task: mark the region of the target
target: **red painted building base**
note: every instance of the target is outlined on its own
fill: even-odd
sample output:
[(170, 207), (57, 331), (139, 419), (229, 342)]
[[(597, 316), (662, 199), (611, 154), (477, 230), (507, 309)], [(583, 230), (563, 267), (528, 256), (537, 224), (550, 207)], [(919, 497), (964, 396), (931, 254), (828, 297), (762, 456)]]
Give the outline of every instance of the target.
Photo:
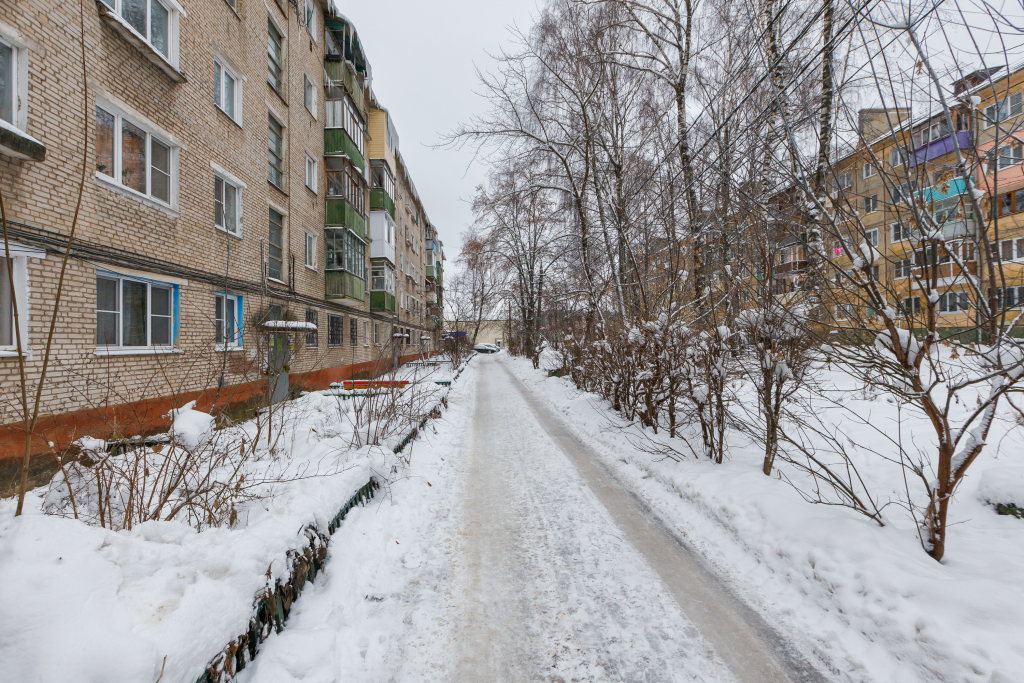
[[(206, 412), (219, 412), (264, 398), (267, 390), (267, 379), (246, 383), (142, 400), (136, 402), (81, 410), (61, 414), (40, 416), (32, 437), (31, 452), (33, 456), (63, 451), (75, 441), (85, 436), (105, 439), (136, 435), (147, 435), (165, 432), (170, 428), (170, 411), (192, 401), (196, 402), (195, 409)], [(354, 378), (370, 378), (375, 374), (382, 374), (381, 363), (372, 361), (292, 374), (289, 379), (292, 389), (311, 391), (325, 389), (332, 383)], [(24, 457), (24, 426), (20, 422), (0, 426), (0, 467), (11, 464), (12, 460)], [(400, 364), (417, 359), (419, 354), (400, 357)]]

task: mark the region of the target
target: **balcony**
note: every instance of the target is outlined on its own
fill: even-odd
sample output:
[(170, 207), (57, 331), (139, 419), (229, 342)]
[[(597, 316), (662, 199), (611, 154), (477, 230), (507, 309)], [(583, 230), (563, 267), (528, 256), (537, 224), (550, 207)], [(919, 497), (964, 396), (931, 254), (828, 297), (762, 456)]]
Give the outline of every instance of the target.
[(349, 229), (365, 241), (367, 236), (365, 218), (345, 199), (341, 197), (327, 197), (325, 211), (325, 227), (345, 227)]
[(337, 155), (342, 154), (348, 157), (354, 166), (358, 168), (362, 174), (365, 174), (365, 161), (357, 146), (351, 139), (346, 131), (342, 128), (326, 128), (324, 131), (324, 151), (325, 155)]
[[(940, 139), (932, 142), (919, 148), (914, 151), (914, 164), (921, 164), (952, 153), (954, 149), (953, 135), (948, 135)], [(965, 131), (956, 133), (956, 140), (960, 149), (963, 151), (969, 149), (972, 143), (972, 133)]]
[(364, 302), (366, 287), (364, 281), (353, 274), (343, 270), (326, 270), (325, 275), (325, 297), (329, 299), (348, 298)]
[(393, 201), (384, 189), (380, 188), (371, 189), (370, 196), (370, 211), (387, 211), (394, 220), (395, 215), (395, 206)]
[(425, 276), (428, 278), (435, 278), (435, 267), (432, 265), (426, 265), (425, 268)]
[(427, 292), (426, 295), (426, 301), (428, 305), (432, 305), (437, 303), (437, 292)]
[(370, 309), (374, 311), (387, 311), (393, 313), (396, 311), (396, 296), (384, 291), (371, 291), (370, 296)]
[(366, 104), (364, 95), (350, 63), (346, 60), (328, 58), (324, 60), (325, 78), (325, 86), (332, 87), (343, 86), (352, 98), (356, 106), (365, 117), (366, 109)]

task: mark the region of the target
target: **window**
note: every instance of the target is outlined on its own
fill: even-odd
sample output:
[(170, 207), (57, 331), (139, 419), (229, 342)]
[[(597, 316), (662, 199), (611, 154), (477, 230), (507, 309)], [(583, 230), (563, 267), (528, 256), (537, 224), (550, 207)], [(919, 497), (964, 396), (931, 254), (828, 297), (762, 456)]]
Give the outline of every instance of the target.
[(992, 260), (1012, 261), (1013, 260), (1024, 259), (1024, 238), (1010, 239), (999, 241), (998, 246), (994, 244), (989, 245), (992, 251)]
[(938, 302), (938, 311), (944, 313), (950, 313), (960, 311), (968, 311), (970, 308), (970, 302), (968, 292), (948, 292), (940, 295)]
[(946, 137), (949, 133), (948, 127), (945, 121), (938, 122), (926, 125), (916, 131), (913, 136), (915, 146), (919, 148)]
[(358, 320), (354, 317), (350, 317), (349, 321), (350, 323), (350, 345), (354, 347), (358, 345)]
[(366, 246), (355, 234), (346, 229), (329, 229), (326, 234), (326, 270), (345, 270), (362, 279), (366, 278), (365, 256)]
[[(1024, 147), (1019, 143), (1007, 145), (998, 148), (996, 155), (996, 168), (1000, 170), (1021, 164), (1024, 159)], [(992, 151), (989, 154), (991, 159)]]
[(879, 231), (875, 229), (865, 231), (865, 241), (872, 246), (877, 247), (878, 243)]
[(279, 188), (283, 189), (284, 185), (283, 160), (283, 127), (272, 115), (268, 115), (268, 180)]
[(240, 235), (241, 227), (239, 218), (241, 211), (241, 189), (219, 176), (215, 176), (215, 226), (231, 234)]
[(368, 321), (363, 321), (363, 346), (369, 346), (368, 325)]
[[(308, 349), (313, 349), (318, 348), (318, 330), (311, 331), (308, 331), (305, 336), (305, 347)], [(314, 309), (307, 309), (305, 312), (305, 322), (318, 326), (318, 311)]]
[(920, 297), (905, 297), (899, 305), (898, 313), (901, 315), (915, 315), (920, 313), (921, 307), (921, 302)]
[(325, 105), (326, 111), (325, 128), (340, 128), (344, 129), (361, 154), (365, 157), (364, 138), (364, 126), (362, 118), (357, 114), (356, 109), (343, 89), (333, 88), (328, 91), (327, 100)]
[(304, 24), (314, 41), (316, 40), (316, 14), (313, 0), (305, 0), (304, 5)]
[(863, 171), (863, 178), (866, 179), (870, 178), (876, 175), (876, 172), (874, 164), (869, 162), (869, 163), (864, 164), (862, 171)]
[(272, 208), (269, 211), (269, 228), (268, 251), (267, 277), (280, 281), (283, 280), (283, 226), (284, 216)]
[(891, 228), (892, 242), (897, 242), (911, 239), (911, 235), (912, 231), (910, 227), (897, 222), (890, 225)]
[(315, 260), (317, 242), (316, 237), (317, 236), (307, 233), (305, 235), (305, 264), (308, 268), (315, 269), (316, 265), (316, 258)]
[(916, 181), (910, 181), (891, 188), (890, 189), (890, 195), (893, 204), (908, 203), (914, 193), (917, 189), (917, 185)]
[(868, 214), (872, 213), (878, 210), (878, 198), (877, 194), (864, 198), (864, 203), (865, 213)]
[(1024, 286), (1020, 287), (996, 288), (996, 304), (998, 308), (1012, 309), (1024, 307)]
[(315, 93), (313, 84), (307, 75), (304, 75), (304, 105), (307, 109), (314, 117), (316, 116), (315, 109)]
[(912, 263), (912, 259), (904, 259), (902, 260), (897, 260), (894, 265), (894, 278), (897, 279), (907, 278), (911, 276)]
[(317, 189), (317, 165), (316, 161), (307, 155), (305, 158), (305, 181), (306, 187), (316, 193)]
[(283, 36), (272, 21), (268, 16), (268, 82), (274, 89), (280, 93), (282, 86), (283, 60)]
[(215, 105), (219, 108), (233, 120), (240, 123), (242, 110), (240, 105), (241, 97), (240, 79), (219, 61), (214, 62), (214, 95)]
[(852, 173), (848, 171), (836, 176), (834, 183), (834, 192), (836, 196), (842, 191), (852, 187)]
[(145, 128), (120, 115), (98, 106), (96, 110), (96, 169), (98, 178), (107, 178), (115, 184), (156, 200), (168, 205), (172, 204), (172, 187), (177, 171), (175, 161), (176, 149)]
[(373, 343), (376, 345), (380, 345), (380, 323), (374, 321), (373, 326)]
[(176, 35), (172, 28), (172, 24), (176, 25), (178, 12), (166, 6), (158, 0), (101, 0), (109, 7), (154, 50), (176, 65), (177, 58), (176, 49), (172, 50), (172, 36)]
[(240, 327), (241, 317), (241, 298), (233, 295), (217, 294), (215, 298), (215, 341), (219, 348), (239, 348), (242, 344), (242, 336)]
[(14, 46), (0, 39), (0, 119), (13, 125), (17, 125), (16, 117), (19, 107), (18, 77), (19, 73), (18, 61), (19, 50)]
[(362, 175), (347, 157), (329, 156), (325, 158), (327, 193), (328, 197), (344, 197), (358, 213), (364, 214), (365, 206), (365, 188), (363, 184)]
[(343, 345), (343, 317), (339, 315), (328, 315), (328, 347), (338, 347)]
[(836, 318), (839, 320), (846, 320), (854, 318), (854, 307), (850, 304), (838, 304), (836, 307)]
[(14, 313), (14, 305), (17, 304), (18, 314), (18, 335), (21, 339), (23, 351), (27, 351), (28, 335), (28, 323), (30, 316), (28, 294), (28, 255), (37, 258), (44, 257), (46, 253), (33, 250), (26, 254), (26, 248), (11, 242), (11, 265), (13, 272), (14, 290), (11, 289), (11, 274), (8, 269), (8, 261), (3, 256), (2, 246), (0, 246), (0, 349), (8, 353), (17, 351), (17, 339), (15, 334)]
[(892, 150), (890, 154), (890, 165), (894, 168), (906, 165), (907, 157), (906, 151), (898, 147)]
[(114, 276), (97, 276), (97, 287), (96, 312), (97, 317), (96, 342), (98, 346), (119, 347), (151, 347), (170, 346), (173, 342), (172, 338), (174, 317), (172, 287)]
[(987, 106), (984, 111), (986, 127), (991, 127), (997, 124), (1024, 113), (1024, 91), (1019, 91), (999, 100), (994, 104)]

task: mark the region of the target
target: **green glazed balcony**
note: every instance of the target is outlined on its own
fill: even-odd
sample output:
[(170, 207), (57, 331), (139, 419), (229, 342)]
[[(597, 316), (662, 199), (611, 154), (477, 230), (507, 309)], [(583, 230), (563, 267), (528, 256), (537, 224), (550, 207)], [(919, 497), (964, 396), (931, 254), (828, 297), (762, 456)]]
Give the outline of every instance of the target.
[(426, 273), (426, 277), (430, 277), (431, 278), (435, 277), (435, 267), (432, 265), (427, 265), (426, 267), (425, 265)]
[(339, 59), (328, 59), (323, 62), (328, 86), (342, 84), (353, 100), (356, 106), (365, 117), (366, 107), (364, 94), (349, 63)]
[(366, 220), (346, 199), (339, 197), (330, 197), (326, 199), (325, 216), (325, 227), (336, 227), (340, 226), (348, 228), (362, 239), (366, 240)]
[(346, 131), (342, 128), (326, 128), (324, 131), (324, 151), (325, 155), (333, 155), (344, 154), (348, 156), (354, 165), (359, 169), (361, 173), (365, 173), (365, 161), (357, 146), (351, 139)]
[(386, 210), (394, 220), (395, 216), (395, 204), (384, 189), (377, 188), (370, 191), (370, 211), (381, 211)]
[(370, 296), (370, 309), (374, 311), (388, 311), (392, 313), (396, 312), (396, 297), (392, 294), (382, 291), (371, 291)]
[(360, 301), (365, 301), (365, 282), (350, 272), (338, 270), (327, 270), (325, 274), (325, 297), (329, 299), (348, 298)]

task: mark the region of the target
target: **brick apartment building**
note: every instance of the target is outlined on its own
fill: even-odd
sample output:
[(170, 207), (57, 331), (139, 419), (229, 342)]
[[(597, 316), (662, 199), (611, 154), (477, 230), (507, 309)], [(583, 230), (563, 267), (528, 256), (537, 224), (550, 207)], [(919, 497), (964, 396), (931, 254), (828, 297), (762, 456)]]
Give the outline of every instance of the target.
[[(906, 327), (918, 329), (927, 307), (919, 281), (934, 274), (938, 328), (943, 335), (956, 335), (977, 327), (977, 293), (968, 280), (982, 274), (982, 290), (990, 296), (986, 274), (991, 261), (1001, 274), (994, 298), (1006, 327), (1020, 314), (1024, 302), (1024, 114), (1024, 62), (1013, 67), (974, 72), (951, 84), (952, 125), (939, 110), (915, 116), (906, 108), (862, 110), (859, 115), (859, 144), (833, 163), (829, 200), (838, 215), (848, 218), (839, 226), (842, 239), (832, 236), (826, 247), (836, 269), (849, 270), (854, 265), (842, 242), (856, 247), (866, 241), (877, 251), (876, 274)], [(800, 234), (780, 240), (775, 273), (775, 293), (794, 300), (800, 298), (807, 274), (807, 254)], [(877, 312), (850, 287), (850, 296), (844, 302), (842, 273), (834, 272), (836, 299), (831, 312), (839, 325), (852, 318), (872, 320)], [(910, 202), (929, 214), (941, 231), (946, 245), (938, 248), (921, 239)], [(957, 170), (956, 149), (967, 161), (979, 196), (980, 216), (974, 215), (966, 184)], [(775, 198), (780, 208), (793, 202), (788, 190)], [(980, 248), (983, 234), (991, 246), (987, 252)], [(1021, 335), (1019, 325), (1011, 334)]]
[[(13, 0), (0, 4), (0, 182), (8, 225), (14, 287), (0, 258), (0, 379), (2, 386), (0, 457), (18, 452), (20, 435), (18, 339), (13, 315), (15, 302), (30, 385), (39, 377), (58, 281), (81, 185), (81, 207), (56, 323), (39, 429), (39, 448), (98, 432), (130, 434), (158, 426), (169, 407), (197, 399), (200, 408), (223, 407), (262, 396), (285, 374), (293, 387), (319, 388), (341, 378), (378, 372), (397, 342), (406, 358), (438, 347), (442, 249), (400, 154), (394, 123), (386, 120), (388, 136), (366, 130), (383, 109), (372, 92), (372, 72), (356, 30), (331, 0), (208, 0), (185, 7), (176, 0), (86, 0), (84, 16), (84, 84), (79, 5), (51, 0)], [(391, 233), (371, 234), (380, 199), (371, 175), (379, 159), (388, 165)], [(393, 276), (370, 277), (378, 250)]]

